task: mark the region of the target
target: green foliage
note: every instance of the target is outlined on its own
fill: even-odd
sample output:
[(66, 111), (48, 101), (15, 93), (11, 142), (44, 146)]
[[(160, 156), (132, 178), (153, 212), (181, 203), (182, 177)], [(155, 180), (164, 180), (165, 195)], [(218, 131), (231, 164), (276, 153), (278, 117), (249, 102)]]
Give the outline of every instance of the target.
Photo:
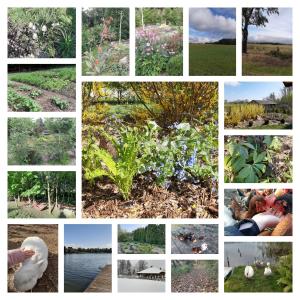
[(166, 24), (176, 26), (182, 26), (183, 18), (183, 13), (182, 8), (137, 8), (136, 11), (136, 16), (135, 20), (136, 24), (136, 27), (140, 27), (143, 25), (142, 22), (142, 14), (143, 16), (143, 20), (145, 25), (160, 24)]
[(264, 276), (264, 268), (258, 268), (254, 267), (254, 275), (251, 279), (247, 279), (244, 275), (245, 266), (236, 266), (233, 271), (229, 278), (225, 281), (224, 286), (224, 291), (227, 292), (251, 292), (255, 293), (262, 292), (268, 293), (267, 292), (273, 293), (278, 292), (282, 292), (282, 288), (277, 284), (277, 280), (279, 279), (279, 275), (277, 271), (275, 266), (271, 266), (272, 272), (272, 276)]
[(199, 130), (195, 129), (187, 123), (176, 124), (172, 127), (172, 131), (167, 135), (160, 137), (161, 128), (159, 128), (155, 122), (149, 122), (146, 128), (145, 141), (142, 146), (141, 153), (143, 154), (141, 158), (141, 166), (139, 173), (151, 172), (155, 173), (157, 185), (168, 186), (171, 179), (175, 177), (179, 180), (189, 180), (196, 183), (203, 181), (209, 182), (213, 186), (217, 180), (217, 157), (216, 153), (218, 145), (217, 132), (217, 126), (212, 122), (204, 126)]
[[(9, 218), (46, 218), (69, 217), (75, 217), (73, 210), (63, 211), (57, 206), (59, 204), (75, 206), (76, 202), (76, 190), (75, 186), (76, 180), (76, 172), (52, 172), (10, 171), (8, 174), (8, 214)], [(49, 206), (47, 212), (46, 210), (40, 211), (36, 209), (35, 205), (44, 202)], [(55, 203), (55, 207), (51, 206)]]
[(172, 76), (172, 75), (177, 76), (175, 75), (182, 74), (183, 72), (183, 58), (182, 54), (181, 54), (171, 57), (167, 64), (166, 69), (167, 73)]
[(68, 109), (69, 105), (69, 102), (60, 98), (56, 96), (55, 96), (51, 98), (51, 102), (59, 108), (59, 109), (64, 110)]
[(277, 284), (282, 287), (284, 292), (292, 292), (293, 288), (293, 279), (292, 260), (292, 254), (288, 254), (290, 255), (281, 256), (278, 263), (277, 270), (280, 275), (280, 277), (277, 281)]
[(38, 97), (42, 95), (43, 94), (41, 90), (32, 90), (29, 94), (30, 97), (33, 98), (33, 99)]
[(23, 91), (28, 92), (32, 90), (32, 88), (28, 86), (24, 85), (22, 87), (21, 85), (18, 89), (18, 91)]
[(266, 181), (273, 180), (269, 173), (270, 166), (273, 162), (273, 156), (281, 150), (282, 146), (282, 143), (277, 136), (253, 137), (249, 136), (246, 140), (243, 139), (239, 140), (235, 138), (228, 138), (225, 148), (226, 152), (224, 160), (225, 168), (225, 182), (257, 183), (262, 180)]
[(55, 92), (60, 92), (66, 89), (70, 89), (71, 83), (75, 83), (76, 77), (76, 70), (74, 66), (65, 67), (59, 68), (58, 67), (51, 69), (28, 72), (10, 73), (8, 76), (9, 80), (20, 82), (38, 87), (39, 88)]
[(33, 99), (27, 96), (24, 96), (19, 94), (11, 88), (9, 86), (8, 91), (8, 104), (11, 109), (15, 111), (27, 111), (36, 112), (41, 111), (41, 108), (39, 104)]
[(65, 164), (70, 163), (70, 159), (75, 155), (75, 120), (67, 118), (63, 119), (59, 119), (51, 118), (43, 120), (44, 119), (17, 118), (8, 118), (8, 164), (24, 165), (29, 164), (33, 165), (40, 164)]
[(56, 57), (63, 58), (71, 58), (75, 57), (76, 22), (76, 12), (74, 8), (9, 8), (8, 13), (8, 41), (9, 39), (8, 50), (9, 57), (47, 57), (52, 58)]
[(94, 139), (90, 138), (87, 145), (83, 147), (83, 153), (82, 155), (84, 174), (85, 179), (89, 181), (106, 176), (110, 178), (117, 186), (120, 192), (125, 200), (129, 198), (131, 191), (134, 176), (136, 175), (139, 169), (140, 161), (139, 163), (138, 153), (140, 145), (139, 133), (137, 128), (120, 128), (119, 133), (120, 135), (118, 139), (103, 132), (102, 133), (113, 145), (118, 155), (115, 157), (107, 150), (99, 148)]

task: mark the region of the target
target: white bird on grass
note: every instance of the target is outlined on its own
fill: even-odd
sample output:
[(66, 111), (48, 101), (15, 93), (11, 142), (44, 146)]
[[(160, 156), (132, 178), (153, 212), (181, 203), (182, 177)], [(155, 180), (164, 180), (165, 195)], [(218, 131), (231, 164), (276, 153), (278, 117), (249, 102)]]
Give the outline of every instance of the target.
[(266, 276), (270, 276), (272, 273), (272, 271), (270, 267), (270, 263), (268, 261), (267, 266), (264, 271), (264, 275)]
[(245, 277), (249, 279), (250, 278), (254, 276), (254, 268), (253, 270), (252, 266), (246, 266), (244, 272)]

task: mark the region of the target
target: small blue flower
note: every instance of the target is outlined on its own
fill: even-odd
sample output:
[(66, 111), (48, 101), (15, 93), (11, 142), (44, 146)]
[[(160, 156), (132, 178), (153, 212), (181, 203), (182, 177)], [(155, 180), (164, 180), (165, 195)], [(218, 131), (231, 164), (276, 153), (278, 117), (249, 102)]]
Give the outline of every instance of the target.
[(197, 153), (197, 149), (195, 148), (194, 147), (194, 151), (191, 157), (188, 159), (187, 164), (188, 167), (191, 167), (195, 165), (197, 159), (196, 157)]

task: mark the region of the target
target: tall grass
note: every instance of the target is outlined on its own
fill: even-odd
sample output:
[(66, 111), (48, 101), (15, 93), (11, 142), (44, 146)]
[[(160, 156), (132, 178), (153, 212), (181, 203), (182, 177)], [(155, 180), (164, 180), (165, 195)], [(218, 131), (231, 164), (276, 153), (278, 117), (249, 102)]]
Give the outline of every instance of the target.
[(246, 120), (255, 119), (259, 116), (264, 114), (264, 106), (259, 104), (228, 104), (230, 105), (226, 105), (225, 110), (227, 114), (226, 113), (225, 120), (225, 126), (235, 126), (239, 123)]

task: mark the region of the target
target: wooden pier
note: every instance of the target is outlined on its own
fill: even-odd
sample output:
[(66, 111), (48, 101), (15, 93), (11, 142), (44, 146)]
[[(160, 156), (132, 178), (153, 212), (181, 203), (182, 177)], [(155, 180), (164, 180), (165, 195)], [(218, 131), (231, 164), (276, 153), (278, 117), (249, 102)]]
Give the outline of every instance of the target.
[(112, 290), (112, 269), (111, 265), (106, 265), (96, 277), (90, 284), (85, 291), (86, 292), (99, 292), (97, 293), (104, 292), (111, 292)]

